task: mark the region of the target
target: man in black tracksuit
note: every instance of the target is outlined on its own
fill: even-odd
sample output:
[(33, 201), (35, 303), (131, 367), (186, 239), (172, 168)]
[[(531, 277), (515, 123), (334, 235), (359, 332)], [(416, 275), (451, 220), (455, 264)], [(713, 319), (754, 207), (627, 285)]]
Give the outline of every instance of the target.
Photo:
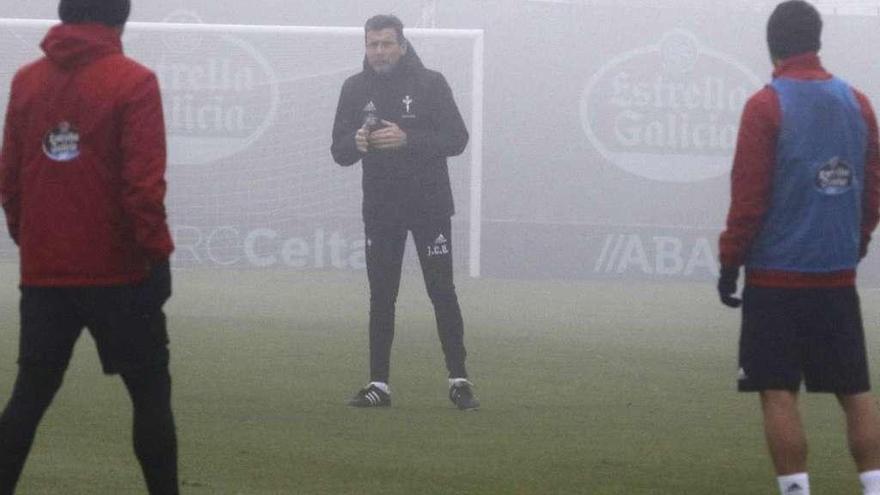
[(363, 71), (347, 79), (343, 85), (334, 124), (331, 152), (336, 163), (346, 166), (363, 161), (363, 215), (365, 224), (367, 269), (371, 295), (369, 329), (371, 382), (351, 399), (350, 405), (358, 407), (389, 406), (391, 401), (388, 383), (391, 345), (394, 333), (395, 304), (400, 281), (402, 260), (408, 231), (413, 234), (428, 293), (433, 305), (450, 381), (450, 399), (461, 409), (476, 409), (479, 403), (473, 395), (466, 373), (462, 318), (453, 282), (450, 218), (454, 211), (446, 158), (462, 154), (468, 140), (468, 133), (445, 78), (440, 73), (426, 69), (403, 35), (403, 25), (396, 17), (383, 15), (370, 18), (365, 25), (366, 54)]

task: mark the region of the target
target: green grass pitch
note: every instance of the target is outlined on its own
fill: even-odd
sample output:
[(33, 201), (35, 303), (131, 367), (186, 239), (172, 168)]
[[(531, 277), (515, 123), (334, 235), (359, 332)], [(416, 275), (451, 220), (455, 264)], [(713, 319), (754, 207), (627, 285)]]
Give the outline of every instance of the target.
[[(175, 410), (178, 426), (182, 488), (184, 494), (422, 495), (675, 494), (775, 494), (775, 481), (763, 443), (757, 397), (735, 393), (738, 313), (719, 306), (711, 284), (648, 284), (458, 279), (465, 321), (469, 369), (484, 407), (474, 414), (456, 411), (446, 397), (446, 377), (431, 309), (418, 273), (406, 273), (401, 290), (392, 365), (393, 408), (356, 411), (345, 406), (346, 399), (367, 380), (367, 291), (364, 273), (175, 272), (175, 294), (169, 306)], [(145, 494), (130, 443), (130, 407), (119, 379), (102, 377), (91, 338), (81, 338), (63, 387), (40, 429), (20, 486), (19, 494)], [(815, 493), (858, 493), (858, 483), (845, 446), (842, 416), (831, 396), (805, 396), (803, 402), (811, 449), (811, 482)], [(0, 266), (0, 401), (6, 402), (14, 378), (18, 325), (15, 266)], [(862, 291), (863, 306), (872, 362), (879, 367), (880, 291)]]

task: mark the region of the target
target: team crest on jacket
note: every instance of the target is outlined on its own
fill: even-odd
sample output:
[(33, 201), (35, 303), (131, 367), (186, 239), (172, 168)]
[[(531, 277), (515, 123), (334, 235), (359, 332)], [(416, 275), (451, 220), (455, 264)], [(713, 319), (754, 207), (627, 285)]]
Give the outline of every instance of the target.
[(851, 166), (838, 157), (834, 157), (818, 169), (815, 180), (815, 184), (819, 191), (827, 195), (835, 195), (843, 193), (847, 191), (851, 188), (853, 180), (853, 172)]
[(412, 105), (415, 101), (408, 93), (401, 101), (404, 107), (404, 113), (401, 118), (406, 118), (411, 119), (416, 117), (412, 110)]
[(43, 151), (50, 159), (60, 162), (70, 161), (78, 157), (80, 153), (79, 143), (80, 136), (77, 130), (69, 122), (63, 121), (54, 128), (47, 132), (43, 139)]

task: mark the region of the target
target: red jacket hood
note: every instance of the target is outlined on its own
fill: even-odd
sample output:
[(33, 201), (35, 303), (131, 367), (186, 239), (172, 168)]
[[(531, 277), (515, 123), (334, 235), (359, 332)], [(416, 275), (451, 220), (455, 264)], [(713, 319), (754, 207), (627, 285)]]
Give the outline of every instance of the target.
[(42, 42), (41, 47), (48, 58), (56, 64), (64, 68), (71, 68), (81, 66), (108, 55), (122, 53), (122, 45), (119, 32), (115, 28), (99, 24), (60, 24), (51, 28)]

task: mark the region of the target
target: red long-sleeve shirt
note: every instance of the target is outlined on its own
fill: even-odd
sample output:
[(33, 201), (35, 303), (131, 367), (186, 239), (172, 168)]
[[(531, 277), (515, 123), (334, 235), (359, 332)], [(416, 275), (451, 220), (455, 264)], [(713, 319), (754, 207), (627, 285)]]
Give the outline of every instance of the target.
[(21, 69), (13, 79), (0, 158), (0, 197), (11, 236), (20, 247), (22, 284), (34, 286), (92, 286), (130, 284), (143, 280), (150, 264), (167, 259), (173, 248), (164, 210), (166, 153), (165, 128), (158, 83), (154, 73), (123, 55), (119, 33), (113, 28), (96, 24), (72, 25), (64, 24), (52, 27), (41, 45), (47, 56)]
[[(720, 260), (723, 267), (737, 267), (744, 264), (752, 244), (762, 227), (764, 217), (769, 208), (776, 160), (776, 148), (782, 117), (778, 96), (771, 86), (767, 86), (748, 99), (743, 112), (731, 177), (731, 204), (727, 219), (727, 227), (720, 237)], [(861, 229), (861, 256), (865, 255), (872, 233), (880, 221), (880, 152), (878, 148), (878, 128), (875, 114), (868, 98), (858, 90), (854, 90), (868, 129)], [(832, 287), (849, 286), (855, 284), (855, 270), (849, 270), (821, 274), (764, 270), (747, 270), (746, 284), (773, 287)], [(791, 57), (778, 65), (772, 76), (804, 80), (824, 80), (833, 77), (822, 67), (818, 54), (810, 53)]]

